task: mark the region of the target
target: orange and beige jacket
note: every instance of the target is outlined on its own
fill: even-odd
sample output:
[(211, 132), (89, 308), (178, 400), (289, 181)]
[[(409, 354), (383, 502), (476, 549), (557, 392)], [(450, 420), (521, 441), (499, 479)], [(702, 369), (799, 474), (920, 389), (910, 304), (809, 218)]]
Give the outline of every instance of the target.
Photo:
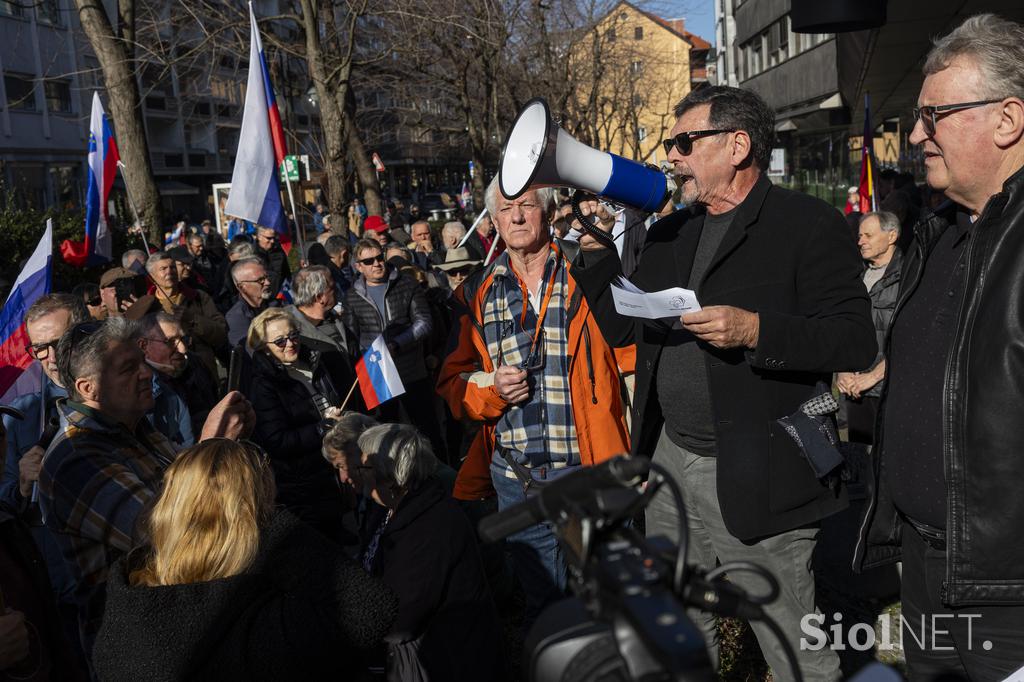
[[(493, 495), (489, 466), (495, 446), (494, 426), (509, 405), (494, 388), (494, 367), (489, 356), (481, 325), (483, 305), (493, 281), (494, 263), (466, 281), (455, 293), (461, 312), (457, 322), (457, 345), (448, 355), (441, 368), (437, 388), (439, 395), (446, 400), (455, 418), (479, 421), (482, 425), (459, 471), (454, 491), (456, 499), (473, 500)], [(582, 465), (590, 466), (629, 451), (629, 439), (625, 423), (616, 356), (604, 339), (584, 297), (573, 279), (570, 266), (567, 281), (568, 318), (569, 386)], [(527, 301), (525, 289), (522, 300)]]

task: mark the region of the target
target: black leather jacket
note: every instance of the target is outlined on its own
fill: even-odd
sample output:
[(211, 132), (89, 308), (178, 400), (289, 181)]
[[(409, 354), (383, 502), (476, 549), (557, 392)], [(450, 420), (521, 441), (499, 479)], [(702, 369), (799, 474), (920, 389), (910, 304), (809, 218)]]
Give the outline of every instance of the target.
[[(942, 601), (949, 607), (986, 604), (1024, 604), (1024, 546), (1019, 537), (1024, 524), (1024, 421), (1019, 418), (1024, 399), (1024, 167), (1007, 180), (1001, 192), (991, 197), (972, 229), (966, 255), (965, 293), (954, 331), (954, 337), (944, 371), (943, 420), (943, 449), (947, 487), (947, 544), (946, 575), (941, 592)], [(868, 568), (899, 560), (901, 522), (885, 485), (885, 431), (901, 425), (880, 420), (876, 427), (875, 487), (863, 521), (854, 557), (854, 568)], [(903, 262), (903, 283), (892, 324), (898, 326), (901, 308), (917, 286), (928, 253), (945, 229), (955, 223), (957, 207), (949, 203), (923, 219), (915, 228), (915, 240)], [(881, 416), (887, 391), (883, 390)]]

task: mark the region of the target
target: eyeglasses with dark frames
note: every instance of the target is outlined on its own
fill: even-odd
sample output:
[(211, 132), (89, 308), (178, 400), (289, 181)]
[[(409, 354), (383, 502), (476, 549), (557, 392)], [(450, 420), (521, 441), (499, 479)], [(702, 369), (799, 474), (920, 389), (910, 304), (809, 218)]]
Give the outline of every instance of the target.
[(236, 283), (239, 284), (256, 283), (262, 285), (264, 285), (270, 282), (270, 277), (266, 275), (253, 280), (240, 280)]
[(930, 105), (912, 108), (912, 114), (915, 122), (920, 120), (924, 131), (930, 136), (935, 134), (937, 120), (940, 116), (957, 111), (983, 106), (994, 103), (1001, 102), (1002, 98), (995, 99), (939, 105)]
[(300, 337), (299, 333), (296, 331), (288, 334), (288, 335), (272, 340), (268, 342), (283, 350), (290, 341), (294, 345), (298, 345)]
[(694, 131), (682, 132), (672, 137), (663, 140), (662, 143), (666, 154), (670, 153), (674, 147), (678, 147), (680, 154), (686, 156), (692, 152), (694, 140), (706, 137), (722, 134), (736, 132), (736, 129), (709, 129)]
[(36, 344), (27, 344), (25, 347), (27, 353), (34, 358), (38, 360), (43, 360), (49, 357), (49, 352), (56, 352), (56, 348), (60, 340), (59, 336), (58, 338), (47, 342)]
[(190, 335), (185, 334), (181, 336), (176, 336), (169, 338), (164, 338), (142, 337), (143, 342), (163, 343), (172, 350), (176, 349), (179, 343), (183, 343), (186, 348), (190, 348), (192, 339)]

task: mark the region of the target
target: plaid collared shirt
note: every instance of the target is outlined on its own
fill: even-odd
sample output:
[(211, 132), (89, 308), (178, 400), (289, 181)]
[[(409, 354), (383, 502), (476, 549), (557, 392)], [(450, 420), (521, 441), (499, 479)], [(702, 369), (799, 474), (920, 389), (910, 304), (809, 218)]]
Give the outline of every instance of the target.
[[(507, 253), (500, 255), (495, 264), (492, 284), (483, 307), (483, 330), (491, 361), (496, 368), (501, 365), (541, 367), (529, 370), (532, 389), (526, 402), (509, 407), (496, 424), (496, 444), (511, 451), (517, 463), (529, 466), (560, 465), (578, 465), (580, 461), (569, 384), (567, 270), (558, 246), (552, 245), (547, 259), (540, 289), (535, 300), (544, 312), (541, 334), (531, 357), (531, 351), (541, 310), (535, 310), (528, 301), (525, 287), (510, 266)], [(542, 303), (549, 297), (546, 309)]]
[(164, 471), (175, 457), (174, 446), (143, 417), (134, 433), (87, 407), (68, 401), (59, 401), (62, 429), (45, 453), (39, 481), (40, 501), (45, 524), (52, 529), (75, 581), (83, 633), (90, 644), (100, 624), (109, 566), (139, 541), (138, 522), (142, 511), (155, 495)]

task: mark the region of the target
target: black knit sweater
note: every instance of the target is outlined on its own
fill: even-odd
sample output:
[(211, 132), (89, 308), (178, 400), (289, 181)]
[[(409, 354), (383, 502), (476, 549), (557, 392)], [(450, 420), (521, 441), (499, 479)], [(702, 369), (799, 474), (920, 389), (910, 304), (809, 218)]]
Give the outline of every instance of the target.
[(126, 576), (133, 561), (140, 559), (137, 552), (114, 564), (109, 580), (104, 620), (94, 648), (94, 666), (100, 680), (267, 680), (352, 679), (361, 667), (359, 650), (379, 643), (391, 627), (398, 606), (395, 596), (377, 579), (367, 575), (326, 538), (283, 511), (277, 513), (263, 535), (255, 563), (245, 573), (230, 578), (192, 584), (157, 587), (129, 586)]

